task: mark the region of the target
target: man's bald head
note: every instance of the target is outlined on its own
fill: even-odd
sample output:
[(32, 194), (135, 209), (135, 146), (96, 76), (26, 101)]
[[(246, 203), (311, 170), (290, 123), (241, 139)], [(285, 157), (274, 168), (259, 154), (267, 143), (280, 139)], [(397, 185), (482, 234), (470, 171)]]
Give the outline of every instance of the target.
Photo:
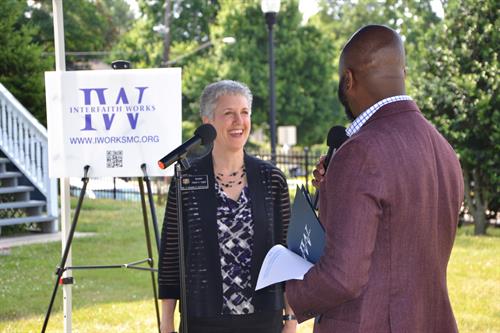
[(405, 63), (405, 53), (402, 40), (397, 32), (388, 27), (380, 25), (369, 25), (361, 28), (353, 35), (347, 43), (342, 51), (340, 59), (341, 64), (348, 68), (358, 69), (369, 73), (383, 68), (387, 70), (393, 69), (396, 70), (404, 69)]
[(405, 93), (404, 81), (405, 77), (405, 53), (403, 43), (398, 33), (389, 27), (378, 25), (369, 25), (361, 28), (352, 36), (343, 49), (340, 57), (339, 68), (339, 74), (341, 81), (339, 88), (339, 96), (342, 92), (347, 95), (342, 98), (349, 100), (349, 105), (355, 117), (362, 112), (364, 107), (369, 107), (373, 103), (384, 98)]

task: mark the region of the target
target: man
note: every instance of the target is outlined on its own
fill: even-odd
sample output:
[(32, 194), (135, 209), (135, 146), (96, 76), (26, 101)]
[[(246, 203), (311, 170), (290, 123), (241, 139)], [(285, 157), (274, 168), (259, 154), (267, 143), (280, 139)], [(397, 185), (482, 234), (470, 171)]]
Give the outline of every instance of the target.
[(434, 333), (458, 332), (449, 300), (446, 281), (446, 270), (454, 239), (463, 195), (463, 179), (457, 156), (448, 143), (424, 117), (410, 97), (405, 95), (405, 55), (402, 40), (395, 31), (385, 26), (371, 25), (362, 28), (353, 35), (342, 51), (339, 66), (339, 98), (354, 121), (346, 132), (350, 137), (335, 154), (324, 177), (320, 176), (320, 218), (326, 232), (326, 244), (322, 259), (300, 280), (288, 281), (286, 287), (288, 300), (300, 322), (316, 316), (314, 332), (323, 333), (377, 332)]

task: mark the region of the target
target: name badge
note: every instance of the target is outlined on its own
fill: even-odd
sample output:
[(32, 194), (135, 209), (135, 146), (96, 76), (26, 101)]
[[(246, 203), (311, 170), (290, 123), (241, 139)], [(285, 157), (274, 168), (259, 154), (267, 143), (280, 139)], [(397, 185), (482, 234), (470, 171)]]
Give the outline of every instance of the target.
[(182, 191), (193, 190), (201, 190), (208, 189), (209, 187), (208, 179), (208, 175), (182, 175), (181, 180), (181, 189)]

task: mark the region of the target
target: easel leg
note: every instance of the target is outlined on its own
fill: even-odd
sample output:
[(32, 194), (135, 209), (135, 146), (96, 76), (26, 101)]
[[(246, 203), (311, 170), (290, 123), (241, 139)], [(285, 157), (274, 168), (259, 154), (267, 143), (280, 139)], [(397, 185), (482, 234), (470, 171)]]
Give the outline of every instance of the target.
[(50, 316), (53, 305), (58, 289), (58, 285), (60, 282), (61, 277), (64, 272), (66, 268), (65, 266), (70, 249), (80, 212), (89, 179), (87, 176), (89, 168), (89, 166), (84, 166), (84, 176), (82, 179), (83, 184), (82, 188), (76, 208), (71, 227), (61, 261), (58, 267), (56, 272), (57, 276), (49, 305), (41, 332), (44, 333), (46, 329)]
[[(141, 198), (141, 203), (145, 232), (148, 255), (149, 259), (150, 257), (149, 264), (150, 268), (153, 268), (154, 264), (153, 263), (153, 258), (150, 234), (148, 223), (147, 211), (145, 197), (144, 187), (142, 178), (138, 178)], [(158, 332), (160, 333), (160, 316), (158, 302), (158, 297), (156, 285), (155, 276), (153, 271), (151, 271), (151, 276), (154, 298), (155, 306), (157, 321), (158, 328)]]

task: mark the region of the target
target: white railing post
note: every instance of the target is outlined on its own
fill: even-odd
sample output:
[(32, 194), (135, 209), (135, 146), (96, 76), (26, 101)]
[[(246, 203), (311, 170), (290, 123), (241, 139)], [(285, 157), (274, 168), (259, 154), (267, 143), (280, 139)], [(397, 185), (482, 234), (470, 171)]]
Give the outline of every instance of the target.
[[(47, 213), (52, 216), (58, 218), (57, 199), (57, 187), (51, 181), (48, 176), (48, 136), (47, 131), (20, 103), (0, 82), (0, 147), (3, 152), (9, 159), (42, 194), (46, 198), (47, 206)], [(43, 230), (57, 233), (58, 225), (58, 220), (44, 224)]]
[(6, 139), (6, 102), (2, 99), (0, 99), (1, 112), (0, 117), (1, 131), (0, 136), (1, 134), (0, 140), (1, 138), (0, 142), (5, 145)]
[(13, 122), (12, 117), (12, 112), (8, 107), (7, 112), (7, 137), (8, 135), (7, 142), (7, 148), (13, 152), (12, 133)]

